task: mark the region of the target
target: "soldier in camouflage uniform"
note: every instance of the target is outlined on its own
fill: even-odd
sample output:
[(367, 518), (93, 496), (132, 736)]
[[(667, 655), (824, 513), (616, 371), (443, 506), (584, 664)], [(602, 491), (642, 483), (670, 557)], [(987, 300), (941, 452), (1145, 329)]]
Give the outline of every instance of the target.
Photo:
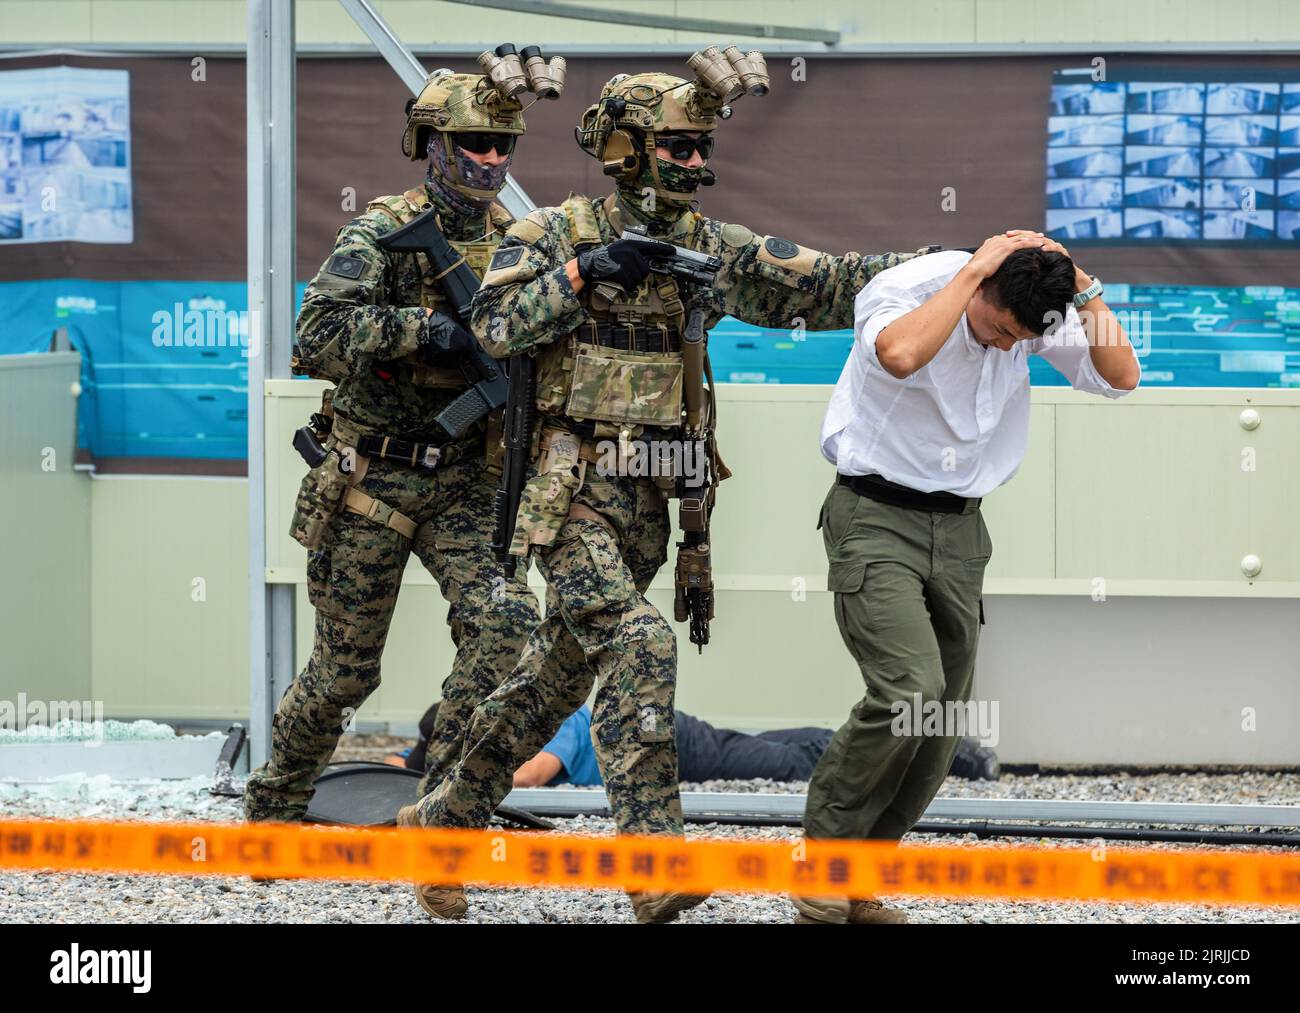
[(249, 820), (300, 820), (308, 808), (315, 780), (327, 764), (348, 721), (380, 683), (380, 661), (406, 562), (413, 551), (433, 576), (449, 604), (448, 621), (457, 652), (428, 749), (424, 787), (435, 786), (459, 754), (472, 710), (510, 673), (539, 613), (536, 598), (527, 586), (523, 568), (512, 582), (503, 579), (491, 553), (493, 480), (485, 469), (485, 422), (479, 422), (460, 441), (438, 447), (431, 436), (433, 419), (469, 384), (459, 364), (474, 338), (455, 320), (423, 254), (387, 252), (378, 240), (430, 208), (436, 208), (442, 232), (480, 277), (513, 218), (493, 198), (504, 184), (514, 142), (525, 130), (519, 102), (498, 92), (485, 76), (436, 72), (409, 110), (402, 150), (415, 161), (429, 158), (425, 183), (399, 196), (381, 197), (339, 231), (334, 251), (308, 287), (298, 320), (295, 370), (337, 382), (323, 410), (328, 455), (302, 482), (291, 534), (309, 548), (309, 597), (315, 609), (314, 647), (308, 664), (280, 701), (273, 721), (271, 758), (248, 778), (244, 811)]
[[(831, 255), (704, 217), (693, 209), (697, 186), (713, 180), (705, 166), (723, 96), (696, 82), (656, 73), (614, 77), (582, 118), (580, 144), (618, 176), (616, 191), (604, 199), (573, 196), (560, 207), (538, 209), (510, 228), (474, 301), (472, 329), (495, 358), (526, 352), (535, 357), (540, 459), (521, 506), (513, 551), (531, 552), (548, 583), (547, 616), (533, 633), (512, 676), (475, 711), (464, 754), (440, 786), (418, 804), (418, 822), (425, 827), (482, 827), (511, 786), (512, 771), (538, 751), (596, 685), (592, 732), (611, 807), (622, 834), (683, 834), (674, 733), (676, 644), (673, 630), (644, 594), (666, 558), (671, 529), (666, 498), (654, 478), (602, 473), (599, 442), (683, 438), (681, 335), (689, 312), (702, 309), (706, 328), (728, 315), (767, 328), (837, 329), (852, 326), (855, 295), (873, 276), (915, 254)], [(651, 271), (645, 255), (618, 238), (624, 228), (645, 225), (650, 237), (722, 259), (715, 288), (700, 288)], [(642, 892), (631, 897), (639, 922), (668, 921), (703, 897)], [(468, 909), (462, 887), (426, 884), (416, 888), (427, 911), (455, 918)]]

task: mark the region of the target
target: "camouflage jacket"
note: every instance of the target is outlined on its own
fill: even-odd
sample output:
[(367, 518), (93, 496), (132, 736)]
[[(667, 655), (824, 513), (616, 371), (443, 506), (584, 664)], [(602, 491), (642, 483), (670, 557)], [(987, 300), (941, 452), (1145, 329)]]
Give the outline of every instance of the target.
[(479, 276), (513, 218), (497, 204), (491, 208), (491, 230), (481, 215), (469, 220), (445, 209), (423, 185), (399, 197), (380, 198), (339, 231), (334, 249), (306, 290), (296, 327), (296, 352), (308, 372), (337, 382), (333, 406), (365, 432), (427, 440), (435, 416), (468, 384), (455, 364), (427, 362), (423, 351), (428, 342), (426, 306), (451, 312), (422, 254), (386, 252), (377, 242), (428, 206), (438, 206), (445, 237), (464, 254)]
[[(825, 330), (852, 327), (855, 295), (879, 272), (912, 258), (916, 253), (848, 254), (838, 256), (821, 253), (775, 237), (759, 237), (746, 228), (690, 213), (683, 215), (669, 235), (654, 237), (722, 259), (723, 265), (714, 288), (688, 294), (689, 306), (705, 309), (705, 328), (712, 328), (725, 314), (767, 328)], [(582, 294), (575, 294), (563, 267), (576, 253), (568, 217), (563, 207), (537, 209), (509, 229), (474, 301), (471, 329), (490, 354), (498, 359), (553, 342), (586, 322), (589, 313)], [(624, 225), (622, 210), (609, 198), (590, 201), (604, 244), (616, 240)], [(510, 252), (511, 247), (523, 247), (522, 255)]]

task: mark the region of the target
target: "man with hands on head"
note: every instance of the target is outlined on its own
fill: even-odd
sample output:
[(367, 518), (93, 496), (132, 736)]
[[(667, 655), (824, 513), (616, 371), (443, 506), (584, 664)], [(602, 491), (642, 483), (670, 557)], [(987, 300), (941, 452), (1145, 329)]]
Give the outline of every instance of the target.
[[(917, 728), (915, 720), (895, 721), (900, 709), (944, 707), (969, 701), (982, 611), (982, 581), (993, 548), (979, 510), (981, 498), (1014, 476), (1026, 449), (1030, 408), (1028, 354), (1042, 354), (1077, 389), (1116, 398), (1137, 387), (1141, 370), (1123, 327), (1102, 300), (1102, 284), (1077, 267), (1064, 247), (1036, 232), (1017, 230), (990, 238), (973, 254), (953, 250), (914, 259), (879, 273), (856, 297), (854, 346), (830, 402), (821, 433), (821, 450), (839, 472), (820, 514), (837, 623), (868, 689), (831, 741), (810, 782), (804, 825), (808, 838), (900, 839), (918, 820), (948, 774), (962, 729), (944, 726), (939, 734), (898, 734), (897, 727)], [(899, 923), (906, 917), (870, 898), (795, 897), (801, 922)]]

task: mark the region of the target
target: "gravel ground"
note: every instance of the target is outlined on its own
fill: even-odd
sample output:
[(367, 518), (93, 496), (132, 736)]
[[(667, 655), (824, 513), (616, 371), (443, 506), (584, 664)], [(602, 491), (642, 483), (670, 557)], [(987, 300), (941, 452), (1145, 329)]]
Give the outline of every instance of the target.
[[(357, 884), (316, 881), (253, 882), (240, 878), (0, 873), (0, 923), (251, 922), (429, 922), (406, 884)], [(941, 793), (950, 796), (1224, 803), (1300, 804), (1300, 773), (1242, 772), (1027, 776), (1005, 775), (998, 782), (971, 782), (949, 777)], [(164, 782), (114, 782), (106, 777), (74, 777), (37, 785), (0, 781), (0, 805), (8, 818), (97, 818), (236, 822), (242, 817), (238, 801), (209, 795), (209, 778)], [(1018, 922), (1197, 923), (1300, 922), (1300, 910), (1268, 907), (1013, 901), (939, 901), (921, 898), (889, 899), (917, 923), (1007, 923)], [(633, 921), (630, 904), (621, 892), (531, 889), (474, 889), (467, 923), (569, 923)], [(795, 911), (785, 897), (750, 894), (716, 896), (680, 918), (683, 923), (789, 923)], [(688, 836), (760, 840), (794, 840), (798, 832), (787, 828), (731, 827), (711, 824), (688, 826)], [(686, 790), (803, 792), (805, 784), (749, 781), (683, 785)], [(1001, 847), (1035, 842), (1022, 838), (977, 842), (974, 837), (914, 835), (907, 842), (922, 845), (966, 843), (973, 847)], [(554, 820), (561, 833), (613, 834), (612, 821), (601, 818)], [(344, 759), (377, 759), (406, 740), (351, 743)], [(1202, 846), (1156, 843), (1137, 846), (1165, 850), (1210, 850)], [(1078, 846), (1080, 842), (1041, 839), (1042, 847)]]

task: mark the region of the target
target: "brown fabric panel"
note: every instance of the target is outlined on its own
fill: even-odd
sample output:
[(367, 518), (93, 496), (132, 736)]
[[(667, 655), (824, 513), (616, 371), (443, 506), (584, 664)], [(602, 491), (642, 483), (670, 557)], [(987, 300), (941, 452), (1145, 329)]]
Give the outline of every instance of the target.
[[(834, 252), (904, 250), (928, 243), (968, 247), (1007, 227), (1043, 227), (1046, 123), (1052, 69), (1087, 66), (1092, 54), (1074, 57), (900, 58), (809, 58), (805, 83), (791, 82), (789, 60), (773, 59), (771, 95), (737, 101), (734, 118), (721, 124), (713, 163), (720, 185), (700, 191), (704, 213)], [(127, 69), (131, 72), (132, 146), (136, 242), (130, 245), (42, 244), (0, 247), (0, 278), (180, 279), (237, 280), (246, 276), (244, 61), (209, 58), (206, 83), (191, 82), (189, 58), (96, 59), (67, 57), (8, 60), (1, 69), (61, 65)], [(372, 196), (401, 192), (421, 179), (424, 169), (399, 153), (406, 90), (379, 58), (301, 59), (298, 76), (298, 278), (313, 276), (332, 246), (335, 231), (355, 213), (341, 208), (342, 187), (355, 187), (358, 211)], [(537, 203), (556, 204), (572, 190), (599, 195), (611, 184), (573, 142), (573, 127), (610, 75), (653, 69), (686, 75), (683, 59), (570, 59), (566, 92), (559, 101), (535, 103), (526, 114), (531, 132), (520, 144), (516, 176)], [(1292, 284), (1300, 268), (1300, 250), (1224, 246), (1080, 247), (1079, 262), (1103, 277), (1135, 283)], [(1186, 57), (1139, 55), (1107, 58), (1112, 76), (1128, 66), (1201, 69), (1272, 68), (1300, 71), (1298, 57), (1245, 55)], [(956, 187), (957, 212), (941, 211), (941, 190)], [(453, 70), (473, 70), (470, 60), (450, 60)]]
[(205, 82), (192, 82), (190, 58), (105, 59), (68, 57), (5, 60), (0, 70), (64, 66), (129, 70), (134, 243), (128, 244), (49, 243), (0, 246), (0, 277), (7, 280), (70, 277), (104, 280), (156, 280), (175, 279), (232, 280), (246, 277), (244, 60), (208, 58)]

